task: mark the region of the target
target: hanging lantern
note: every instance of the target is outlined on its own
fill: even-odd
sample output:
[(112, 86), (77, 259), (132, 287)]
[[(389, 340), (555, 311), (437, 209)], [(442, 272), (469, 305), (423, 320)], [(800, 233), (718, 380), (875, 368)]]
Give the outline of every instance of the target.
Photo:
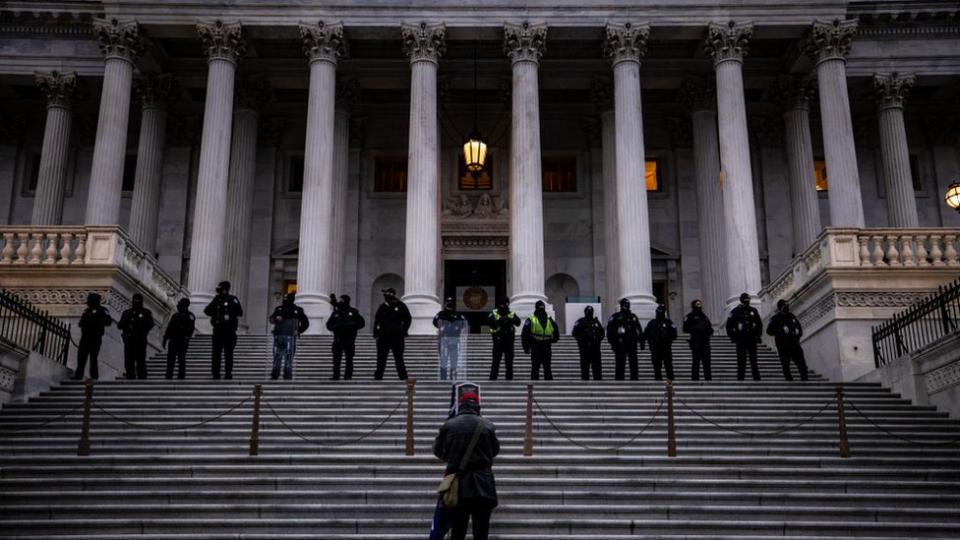
[(463, 146), (464, 157), (467, 170), (473, 173), (478, 173), (483, 170), (487, 151), (487, 145), (483, 141), (479, 131), (474, 130), (468, 137)]
[(959, 212), (960, 212), (960, 180), (951, 184), (947, 189), (945, 197), (945, 201), (948, 206)]

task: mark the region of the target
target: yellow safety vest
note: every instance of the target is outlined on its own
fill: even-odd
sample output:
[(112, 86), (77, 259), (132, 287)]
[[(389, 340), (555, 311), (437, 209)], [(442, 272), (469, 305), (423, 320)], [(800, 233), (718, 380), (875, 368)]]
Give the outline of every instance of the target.
[[(501, 316), (496, 309), (492, 313), (493, 318), (495, 322), (499, 322)], [(512, 321), (515, 315), (512, 311), (505, 317)], [(493, 327), (490, 327), (489, 332), (492, 334), (497, 333), (498, 330)]]
[(541, 324), (539, 320), (535, 315), (531, 315), (529, 319), (531, 323), (531, 328), (530, 337), (536, 341), (552, 341), (554, 332), (553, 321), (548, 317), (545, 329)]

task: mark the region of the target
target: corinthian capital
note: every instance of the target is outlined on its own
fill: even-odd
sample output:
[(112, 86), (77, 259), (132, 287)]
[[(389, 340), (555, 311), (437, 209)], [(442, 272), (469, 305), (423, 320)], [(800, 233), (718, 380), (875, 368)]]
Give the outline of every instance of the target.
[(776, 79), (770, 89), (771, 96), (782, 106), (784, 111), (803, 109), (805, 110), (809, 108), (809, 102), (816, 92), (815, 80), (810, 77), (800, 77), (788, 75), (780, 75)]
[(145, 38), (140, 32), (140, 28), (137, 22), (132, 20), (126, 21), (95, 19), (93, 23), (94, 33), (102, 52), (106, 58), (119, 58), (133, 62), (143, 53), (147, 45)]
[(713, 78), (706, 78), (694, 77), (684, 80), (681, 84), (679, 96), (681, 101), (691, 113), (702, 111), (714, 110), (716, 107), (716, 86)]
[(879, 110), (883, 110), (889, 108), (902, 108), (905, 100), (910, 90), (915, 83), (916, 79), (915, 74), (910, 74), (902, 75), (895, 72), (888, 74), (874, 74), (872, 82), (873, 86), (874, 96)]
[(606, 25), (606, 35), (603, 47), (603, 52), (613, 65), (623, 61), (639, 62), (646, 53), (647, 49), (647, 42), (650, 30), (649, 25), (634, 25), (627, 23), (623, 25), (611, 24)]
[(347, 52), (347, 43), (344, 36), (344, 28), (342, 23), (334, 23), (328, 24), (320, 20), (316, 25), (300, 23), (299, 27), (300, 35), (303, 42), (303, 50), (310, 62), (319, 61), (324, 61), (336, 64), (340, 58), (345, 57)]
[(176, 100), (177, 94), (179, 90), (179, 85), (172, 75), (163, 73), (149, 72), (145, 72), (142, 76), (134, 80), (134, 89), (136, 94), (140, 100), (144, 109), (155, 108), (163, 109), (172, 102)]
[(79, 78), (76, 72), (62, 73), (57, 71), (53, 71), (48, 73), (35, 73), (35, 82), (47, 101), (47, 108), (58, 107), (68, 109), (71, 107), (73, 98), (77, 90), (79, 82)]
[(235, 63), (245, 52), (246, 47), (243, 41), (242, 28), (240, 22), (226, 23), (219, 20), (212, 23), (198, 23), (196, 27), (201, 40), (203, 51), (209, 60), (220, 59)]
[(704, 45), (706, 53), (713, 58), (715, 64), (730, 60), (742, 61), (749, 51), (748, 43), (753, 33), (753, 24), (749, 22), (738, 23), (732, 20), (725, 24), (709, 23), (707, 37)]
[(401, 34), (404, 52), (409, 58), (411, 63), (419, 61), (429, 61), (437, 64), (439, 58), (446, 52), (445, 33), (446, 29), (443, 23), (429, 25), (424, 21), (417, 25), (401, 24)]
[(545, 42), (547, 30), (546, 24), (532, 25), (525, 20), (522, 24), (504, 23), (504, 51), (513, 63), (524, 61), (539, 63), (545, 50)]
[(836, 19), (831, 22), (815, 21), (803, 45), (805, 53), (818, 62), (831, 59), (844, 59), (850, 49), (852, 40), (857, 30), (857, 19), (843, 20)]

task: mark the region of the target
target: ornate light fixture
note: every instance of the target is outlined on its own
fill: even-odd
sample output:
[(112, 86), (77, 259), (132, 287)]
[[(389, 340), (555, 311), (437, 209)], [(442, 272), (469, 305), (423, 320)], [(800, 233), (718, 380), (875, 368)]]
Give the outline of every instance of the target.
[(487, 151), (487, 145), (484, 141), (477, 127), (478, 115), (477, 86), (477, 44), (475, 40), (474, 45), (474, 87), (473, 91), (474, 105), (473, 129), (466, 139), (463, 146), (465, 163), (467, 170), (471, 172), (475, 177), (483, 170)]
[(945, 199), (946, 204), (958, 212), (960, 212), (960, 181), (956, 181), (947, 188)]

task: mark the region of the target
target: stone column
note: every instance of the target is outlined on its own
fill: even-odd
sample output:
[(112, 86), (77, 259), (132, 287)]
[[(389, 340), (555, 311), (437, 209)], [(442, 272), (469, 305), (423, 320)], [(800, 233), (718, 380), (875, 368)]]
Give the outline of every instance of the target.
[(681, 96), (691, 113), (695, 175), (701, 286), (701, 294), (705, 312), (716, 326), (726, 320), (725, 310), (728, 294), (728, 283), (726, 266), (723, 193), (720, 176), (720, 160), (717, 133), (716, 93), (713, 81), (686, 80), (681, 87)]
[(874, 95), (877, 102), (882, 161), (884, 173), (889, 226), (896, 228), (918, 228), (918, 217), (915, 191), (910, 166), (909, 153), (903, 111), (904, 101), (915, 81), (915, 75), (901, 75), (895, 72), (890, 74), (875, 74), (873, 78)]
[(316, 25), (300, 25), (300, 33), (310, 66), (310, 75), (304, 165), (297, 286), (298, 290), (298, 302), (312, 321), (308, 333), (326, 333), (325, 324), (331, 310), (328, 297), (332, 287), (333, 267), (335, 261), (331, 260), (334, 197), (334, 143), (336, 74), (337, 62), (344, 55), (346, 46), (342, 24), (326, 24), (321, 22)]
[(785, 143), (787, 158), (791, 200), (793, 241), (793, 256), (799, 255), (814, 243), (822, 228), (820, 218), (818, 196), (816, 191), (814, 163), (809, 120), (809, 101), (815, 92), (814, 82), (810, 79), (801, 79), (794, 77), (784, 76), (777, 79), (774, 90), (783, 108)]
[(652, 277), (648, 205), (645, 183), (645, 161), (640, 86), (640, 60), (646, 51), (646, 42), (649, 36), (649, 26), (628, 24), (622, 25), (607, 24), (604, 54), (611, 62), (614, 73), (614, 84), (616, 147), (616, 207), (618, 238), (623, 240), (618, 243), (619, 258), (618, 265), (619, 287), (618, 297), (630, 300), (632, 309), (642, 320), (649, 320), (655, 316), (656, 301), (652, 293)]
[(169, 74), (145, 73), (143, 77), (135, 81), (135, 89), (142, 104), (141, 121), (134, 186), (128, 231), (134, 244), (153, 256), (156, 251), (158, 217), (160, 198), (161, 177), (165, 145), (168, 101), (175, 96), (177, 88), (176, 82)]
[(816, 70), (819, 90), (820, 114), (823, 133), (823, 142), (829, 186), (828, 193), (832, 227), (864, 227), (864, 216), (845, 69), (845, 58), (856, 30), (857, 21), (852, 19), (847, 21), (815, 22), (804, 46), (805, 52), (817, 62)]
[(607, 80), (596, 82), (593, 90), (594, 98), (601, 120), (602, 174), (604, 220), (603, 218), (606, 290), (605, 309), (611, 314), (617, 307), (619, 288), (619, 256), (617, 219), (616, 130), (613, 90)]
[(225, 278), (223, 267), (224, 239), (226, 235), (226, 209), (235, 78), (236, 64), (245, 51), (240, 23), (217, 22), (197, 24), (204, 52), (208, 58), (208, 74), (191, 240), (190, 263), (188, 287), (194, 304), (200, 310), (212, 299), (216, 285)]
[(705, 49), (714, 60), (716, 77), (720, 155), (723, 198), (728, 287), (727, 292), (727, 308), (736, 304), (741, 293), (746, 292), (756, 299), (761, 283), (756, 213), (742, 72), (742, 62), (748, 51), (748, 41), (752, 35), (753, 27), (751, 23), (739, 24), (732, 21), (726, 24), (709, 24)]
[(135, 61), (145, 48), (145, 42), (135, 21), (120, 22), (114, 18), (110, 21), (98, 20), (93, 21), (95, 33), (103, 53), (106, 57), (96, 137), (93, 155), (86, 210), (85, 223), (94, 225), (119, 224), (120, 203), (124, 168), (133, 71)]
[(331, 257), (333, 261), (331, 281), (331, 293), (345, 294), (344, 272), (346, 267), (346, 237), (349, 182), (350, 124), (351, 111), (359, 96), (359, 88), (355, 78), (339, 83), (337, 89), (334, 128), (334, 171), (333, 175), (334, 187), (333, 203), (332, 250)]
[(38, 176), (31, 221), (35, 225), (59, 225), (62, 221), (63, 199), (65, 188), (72, 120), (72, 102), (79, 80), (76, 72), (62, 73), (54, 71), (50, 73), (36, 73), (35, 81), (47, 102), (47, 115), (44, 132)]
[(539, 62), (544, 52), (547, 29), (545, 24), (534, 25), (524, 22), (520, 24), (507, 23), (504, 27), (504, 50), (512, 64), (512, 109), (510, 147), (510, 206), (511, 234), (510, 238), (511, 308), (521, 316), (532, 314), (536, 301), (547, 301), (544, 291), (545, 277), (544, 272), (542, 178), (538, 76)]

